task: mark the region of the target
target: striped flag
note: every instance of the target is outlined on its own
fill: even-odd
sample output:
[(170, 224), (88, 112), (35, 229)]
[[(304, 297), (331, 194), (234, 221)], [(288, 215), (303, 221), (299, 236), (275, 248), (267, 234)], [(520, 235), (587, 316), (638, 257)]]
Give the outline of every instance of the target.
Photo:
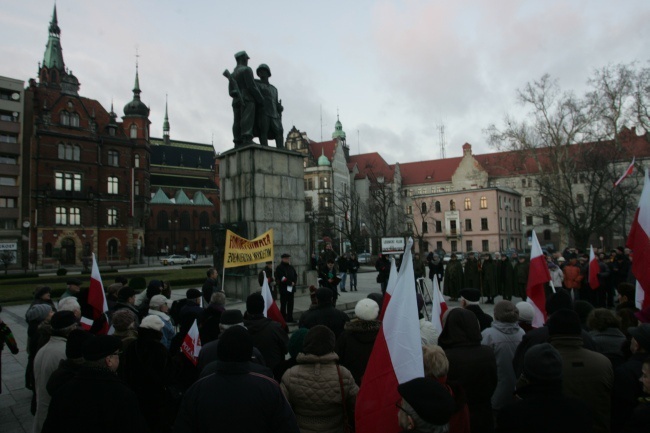
[(627, 239), (627, 247), (633, 251), (632, 271), (637, 280), (636, 289), (636, 299), (637, 307), (640, 309), (650, 305), (650, 270), (648, 266), (650, 262), (650, 170), (646, 170), (644, 185), (632, 226)]
[(261, 292), (262, 296), (264, 300), (264, 316), (280, 324), (282, 328), (288, 331), (288, 327), (278, 307), (273, 298), (269, 285), (265, 270), (264, 273), (264, 280)]
[(600, 285), (598, 278), (598, 274), (600, 273), (600, 266), (596, 258), (594, 253), (593, 246), (590, 245), (589, 267), (588, 273), (589, 271), (588, 280), (589, 284), (592, 290), (596, 290)]
[(621, 176), (614, 184), (614, 188), (618, 186), (623, 180), (631, 174), (632, 174), (634, 170), (635, 158), (634, 156), (633, 159), (631, 163), (625, 171)]
[(80, 321), (82, 328), (89, 330), (98, 335), (104, 335), (108, 333), (109, 329), (109, 325), (105, 314), (108, 310), (104, 289), (101, 277), (98, 267), (95, 254), (92, 252), (92, 262), (91, 277), (88, 295), (88, 304), (91, 308), (92, 312), (92, 317), (88, 317), (82, 316)]
[(441, 289), (439, 286), (437, 275), (434, 275), (433, 279), (432, 312), (431, 316), (431, 320), (439, 335), (442, 331), (442, 327), (443, 317), (445, 313), (448, 309)]
[(532, 242), (528, 280), (526, 290), (527, 298), (527, 302), (532, 305), (535, 313), (532, 323), (533, 327), (538, 328), (543, 326), (546, 320), (546, 313), (545, 306), (546, 302), (544, 284), (550, 281), (551, 278), (547, 263), (540, 246), (534, 229), (532, 232)]

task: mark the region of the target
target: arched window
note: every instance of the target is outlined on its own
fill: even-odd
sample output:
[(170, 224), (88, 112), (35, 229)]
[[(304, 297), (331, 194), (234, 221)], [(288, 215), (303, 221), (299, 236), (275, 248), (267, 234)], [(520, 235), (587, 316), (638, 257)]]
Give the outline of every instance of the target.
[(130, 129), (130, 138), (137, 138), (138, 134), (138, 130), (137, 125), (133, 124), (131, 124)]
[(424, 203), (421, 203), (421, 210), (422, 214), (426, 214), (427, 210), (427, 206), (426, 202), (422, 202)]
[(70, 125), (74, 127), (79, 127), (80, 125), (80, 119), (78, 114), (76, 113), (71, 113), (70, 116)]
[(471, 202), (470, 198), (465, 198), (464, 203), (464, 209), (467, 210), (471, 210)]
[(423, 235), (424, 233), (428, 233), (428, 223), (425, 221), (423, 221), (422, 224), (422, 231)]
[(109, 240), (107, 245), (108, 251), (108, 255), (109, 259), (119, 258), (118, 249), (118, 243), (117, 239), (114, 239), (114, 238)]
[(169, 228), (169, 219), (168, 215), (166, 211), (163, 210), (158, 213), (157, 218), (157, 228), (160, 230), (168, 230)]
[(135, 168), (139, 168), (140, 166), (140, 156), (139, 154), (135, 154), (134, 159), (134, 166)]
[(191, 221), (189, 212), (185, 211), (183, 211), (180, 216), (180, 229), (183, 230), (190, 230), (191, 228)]
[(60, 124), (65, 126), (69, 126), (70, 124), (70, 114), (66, 111), (62, 111), (60, 114)]
[(441, 212), (441, 205), (440, 201), (436, 201), (434, 205), (435, 212), (437, 213)]
[(450, 203), (450, 210), (455, 212), (456, 208), (455, 200), (451, 199), (449, 205)]
[(199, 222), (201, 229), (209, 227), (210, 224), (209, 215), (206, 211), (202, 211), (199, 217)]

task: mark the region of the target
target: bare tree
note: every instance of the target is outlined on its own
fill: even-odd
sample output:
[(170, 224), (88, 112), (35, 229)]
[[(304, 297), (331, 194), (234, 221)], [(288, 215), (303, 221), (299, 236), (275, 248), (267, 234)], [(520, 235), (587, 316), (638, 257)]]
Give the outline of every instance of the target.
[(399, 226), (398, 216), (399, 210), (397, 193), (392, 183), (388, 183), (384, 175), (377, 172), (372, 167), (368, 167), (369, 191), (369, 199), (364, 209), (364, 220), (368, 221), (369, 227), (372, 233), (379, 237), (384, 237), (404, 232)]
[(540, 80), (528, 84), (517, 94), (520, 103), (530, 111), (526, 120), (518, 120), (511, 116), (506, 117), (503, 129), (491, 124), (487, 131), (491, 145), (502, 150), (516, 150), (512, 164), (533, 174), (542, 204), (531, 213), (539, 217), (547, 215), (561, 227), (566, 228), (577, 246), (585, 248), (591, 235), (605, 233), (624, 213), (631, 195), (638, 191), (639, 179), (635, 177), (613, 190), (613, 183), (620, 175), (621, 169), (615, 162), (630, 161), (632, 157), (624, 145), (625, 140), (633, 139), (627, 127), (634, 126), (634, 80), (637, 75), (633, 65), (615, 65), (596, 70), (588, 82), (591, 91), (580, 97), (571, 92), (562, 91), (557, 81), (545, 74)]
[(425, 235), (432, 231), (435, 225), (436, 219), (433, 217), (434, 213), (434, 208), (435, 198), (427, 197), (429, 198), (415, 198), (410, 206), (409, 211), (405, 212), (405, 219), (412, 228), (413, 236), (417, 239), (418, 245), (418, 251), (423, 254), (424, 250), (424, 241)]
[(15, 256), (13, 252), (9, 251), (3, 251), (0, 255), (0, 262), (3, 264), (6, 276), (8, 272), (8, 268), (15, 260)]
[(333, 203), (333, 210), (335, 218), (342, 223), (337, 228), (335, 225), (335, 230), (339, 232), (341, 239), (347, 239), (350, 243), (352, 251), (356, 253), (362, 249), (364, 243), (361, 231), (361, 216), (363, 213), (363, 204), (358, 193), (354, 190), (336, 191)]

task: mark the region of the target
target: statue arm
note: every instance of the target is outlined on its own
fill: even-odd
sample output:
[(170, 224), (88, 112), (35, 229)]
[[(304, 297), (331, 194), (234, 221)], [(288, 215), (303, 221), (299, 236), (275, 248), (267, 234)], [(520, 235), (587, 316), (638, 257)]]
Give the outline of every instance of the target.
[(252, 69), (248, 68), (244, 73), (244, 78), (246, 85), (254, 99), (257, 104), (264, 105), (264, 99), (254, 79)]

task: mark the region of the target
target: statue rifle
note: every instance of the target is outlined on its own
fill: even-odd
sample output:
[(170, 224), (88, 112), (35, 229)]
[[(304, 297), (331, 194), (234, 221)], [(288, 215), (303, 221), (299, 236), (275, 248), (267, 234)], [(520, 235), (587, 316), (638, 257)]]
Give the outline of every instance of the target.
[(239, 100), (243, 105), (243, 96), (239, 88), (238, 84), (232, 75), (229, 70), (225, 69), (223, 73), (223, 76), (227, 78), (232, 85), (234, 89), (239, 96)]

